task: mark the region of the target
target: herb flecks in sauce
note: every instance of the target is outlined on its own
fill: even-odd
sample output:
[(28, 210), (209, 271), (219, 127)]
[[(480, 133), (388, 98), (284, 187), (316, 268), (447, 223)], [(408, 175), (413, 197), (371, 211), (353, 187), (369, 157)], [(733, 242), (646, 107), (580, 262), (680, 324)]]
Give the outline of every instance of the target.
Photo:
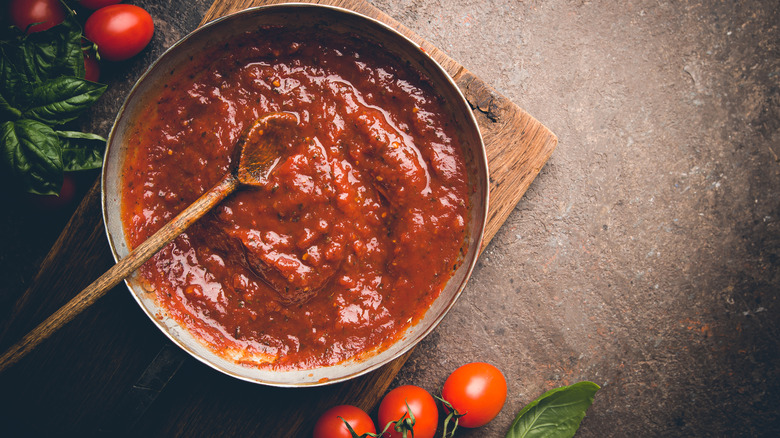
[(339, 363), (396, 340), (407, 326), (420, 318), (439, 294), (460, 259), (469, 207), (465, 164), (453, 123), (420, 75), (374, 46), (357, 39), (322, 32), (282, 34), (275, 30), (261, 30), (202, 56), (201, 60), (175, 73), (156, 99), (138, 118), (130, 137), (128, 164), (142, 170), (124, 175), (123, 218), (131, 246), (137, 245), (227, 173), (233, 143), (245, 126), (266, 112), (291, 111), (300, 119), (296, 140), (283, 148), (282, 159), (272, 174), (267, 188), (236, 193), (142, 267), (141, 274), (154, 288), (158, 300), (170, 315), (216, 352), (240, 363), (283, 369), (304, 368)]

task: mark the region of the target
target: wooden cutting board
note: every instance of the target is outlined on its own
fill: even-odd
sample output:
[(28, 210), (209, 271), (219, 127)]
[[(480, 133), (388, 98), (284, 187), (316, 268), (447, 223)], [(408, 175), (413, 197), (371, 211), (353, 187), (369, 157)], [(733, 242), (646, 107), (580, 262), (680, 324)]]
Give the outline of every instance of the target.
[[(410, 352), (379, 370), (351, 381), (319, 388), (291, 389), (268, 388), (231, 379), (197, 364), (182, 369), (140, 424), (133, 431), (145, 436), (307, 436), (317, 415), (330, 406), (347, 403), (359, 406), (369, 411), (375, 406), (409, 356)], [(356, 11), (384, 22), (416, 42), (443, 66), (463, 92), (474, 111), (485, 142), (490, 172), (490, 206), (482, 249), (486, 246), (514, 208), (557, 145), (557, 137), (539, 122), (445, 54), (407, 28), (365, 1), (359, 0), (307, 1), (333, 5)], [(0, 327), (0, 341), (6, 347), (36, 325), (109, 267), (112, 261), (101, 221), (100, 190), (97, 182), (89, 192), (45, 259), (32, 285), (17, 302), (11, 318)], [(125, 374), (136, 377), (113, 377), (110, 384), (120, 388), (133, 381), (166, 339), (149, 342), (149, 321), (139, 322), (123, 315), (115, 317), (130, 319), (129, 327), (117, 327), (117, 332), (107, 335), (99, 333), (104, 327), (114, 328), (93, 313), (76, 320), (49, 341), (59, 350), (79, 348), (91, 342), (115, 364), (126, 369)], [(79, 418), (68, 417), (80, 425), (96, 421), (103, 413), (96, 406), (105, 405), (108, 413), (123, 390), (114, 388), (92, 389), (86, 380), (83, 387), (91, 392), (83, 407), (98, 412), (84, 413), (85, 409), (68, 409), (67, 402), (56, 408), (66, 416), (78, 412)], [(200, 24), (249, 7), (285, 2), (270, 0), (216, 0)], [(9, 380), (35, 372), (24, 366), (44, 370), (59, 366), (42, 351), (36, 351), (11, 374), (3, 377)], [(99, 312), (119, 312), (120, 306), (132, 306), (128, 301), (113, 295), (96, 304)], [(65, 377), (90, 375), (90, 366), (99, 367), (96, 361), (65, 372)], [(69, 336), (83, 337), (81, 343), (61, 339)]]

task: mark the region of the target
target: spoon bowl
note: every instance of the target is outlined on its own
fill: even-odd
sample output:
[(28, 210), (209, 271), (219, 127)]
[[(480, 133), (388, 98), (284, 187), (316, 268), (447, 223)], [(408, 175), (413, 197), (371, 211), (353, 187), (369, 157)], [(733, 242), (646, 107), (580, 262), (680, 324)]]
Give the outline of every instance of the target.
[(297, 117), (291, 113), (281, 112), (276, 112), (265, 115), (254, 121), (252, 125), (247, 128), (237, 142), (234, 149), (233, 169), (240, 184), (258, 187), (266, 184), (269, 175), (275, 166), (279, 162), (280, 156), (279, 146), (290, 136), (290, 128), (295, 126), (298, 122)]

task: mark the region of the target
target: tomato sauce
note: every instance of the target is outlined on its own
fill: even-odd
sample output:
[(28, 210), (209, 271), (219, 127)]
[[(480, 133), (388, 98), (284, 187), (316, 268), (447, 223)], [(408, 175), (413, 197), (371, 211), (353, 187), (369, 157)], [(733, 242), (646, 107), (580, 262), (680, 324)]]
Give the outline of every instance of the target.
[(147, 262), (139, 271), (142, 284), (171, 316), (216, 353), (238, 363), (274, 369), (306, 369), (364, 357), (398, 338), (408, 326), (421, 318), (459, 264), (467, 241), (468, 181), (463, 154), (454, 123), (421, 75), (378, 47), (357, 38), (315, 30), (291, 33), (265, 28), (222, 45), (170, 74), (170, 78), (132, 126), (122, 185), (122, 217), (130, 247), (138, 245), (228, 173), (233, 146), (245, 127), (268, 112), (290, 112), (300, 120), (265, 187), (240, 189)]

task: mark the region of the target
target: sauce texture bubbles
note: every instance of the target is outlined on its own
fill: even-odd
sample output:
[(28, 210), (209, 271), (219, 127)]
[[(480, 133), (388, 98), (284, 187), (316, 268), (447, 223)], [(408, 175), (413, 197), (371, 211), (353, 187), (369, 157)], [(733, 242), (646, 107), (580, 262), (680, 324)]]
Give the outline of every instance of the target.
[(280, 159), (264, 187), (238, 190), (139, 269), (140, 281), (165, 312), (216, 353), (237, 363), (272, 369), (307, 369), (364, 357), (393, 342), (424, 315), (462, 260), (468, 238), (469, 186), (464, 157), (453, 120), (422, 76), (379, 47), (354, 37), (314, 29), (291, 32), (267, 27), (215, 47), (174, 72), (132, 124), (122, 180), (122, 220), (130, 247), (137, 246), (228, 173), (234, 143), (250, 123), (269, 112), (288, 112), (299, 119), (281, 148)]

